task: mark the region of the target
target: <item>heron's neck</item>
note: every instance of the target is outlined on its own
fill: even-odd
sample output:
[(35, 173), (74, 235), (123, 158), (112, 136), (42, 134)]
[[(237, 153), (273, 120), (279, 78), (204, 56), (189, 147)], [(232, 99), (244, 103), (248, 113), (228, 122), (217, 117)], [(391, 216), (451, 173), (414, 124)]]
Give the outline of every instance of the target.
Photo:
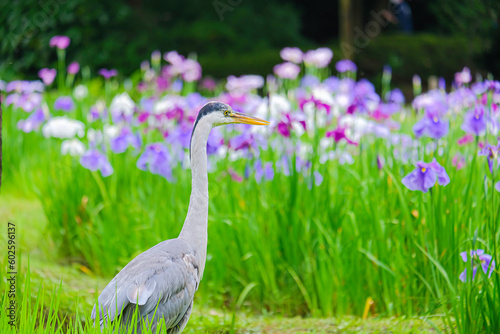
[(208, 191), (207, 158), (207, 153), (206, 153), (208, 137), (211, 131), (212, 125), (201, 119), (195, 127), (191, 142), (191, 160), (192, 182), (192, 188), (187, 216), (182, 229), (180, 233), (179, 238), (183, 239), (190, 243), (196, 253), (200, 263), (200, 277), (203, 273), (205, 264), (207, 248), (208, 201), (209, 200)]

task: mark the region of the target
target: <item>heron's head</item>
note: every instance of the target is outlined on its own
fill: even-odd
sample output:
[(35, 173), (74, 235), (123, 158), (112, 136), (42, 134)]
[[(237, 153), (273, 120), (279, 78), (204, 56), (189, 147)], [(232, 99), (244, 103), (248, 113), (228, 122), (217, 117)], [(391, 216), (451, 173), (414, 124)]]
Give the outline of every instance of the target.
[(201, 118), (206, 119), (211, 123), (213, 127), (228, 124), (242, 124), (263, 125), (267, 125), (270, 123), (268, 121), (251, 116), (241, 113), (233, 111), (231, 107), (227, 104), (220, 102), (209, 102), (204, 105), (200, 111), (198, 116), (197, 123)]

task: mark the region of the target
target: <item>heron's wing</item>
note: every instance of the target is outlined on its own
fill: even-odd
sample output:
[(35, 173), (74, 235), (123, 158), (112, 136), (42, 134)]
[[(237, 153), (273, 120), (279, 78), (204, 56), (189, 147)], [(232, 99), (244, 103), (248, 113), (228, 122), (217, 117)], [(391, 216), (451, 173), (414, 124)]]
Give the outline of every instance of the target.
[[(187, 242), (177, 239), (172, 239), (159, 244), (133, 259), (106, 287), (98, 298), (99, 317), (101, 325), (105, 322), (115, 320), (118, 314), (125, 310), (123, 319), (127, 321), (137, 306), (139, 310), (141, 318), (147, 317), (151, 319), (154, 313), (157, 319), (164, 318), (168, 328), (175, 326), (183, 316), (191, 303), (199, 282), (198, 262)], [(97, 311), (95, 305), (92, 314), (92, 319), (96, 319)]]

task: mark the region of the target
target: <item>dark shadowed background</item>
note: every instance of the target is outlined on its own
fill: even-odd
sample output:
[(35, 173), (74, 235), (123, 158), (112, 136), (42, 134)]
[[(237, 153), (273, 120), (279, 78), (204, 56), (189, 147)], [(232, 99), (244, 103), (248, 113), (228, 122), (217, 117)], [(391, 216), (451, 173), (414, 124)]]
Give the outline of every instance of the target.
[[(384, 64), (390, 64), (397, 74), (395, 80), (408, 80), (415, 72), (425, 77), (431, 75), (450, 77), (465, 65), (485, 73), (500, 74), (499, 1), (438, 0), (434, 1), (414, 0), (407, 2), (412, 9), (414, 34), (401, 34), (394, 23), (378, 21), (375, 16), (388, 7), (389, 1), (347, 0), (288, 1), (280, 0), (185, 0), (181, 1), (137, 0), (124, 1), (80, 0), (40, 0), (0, 1), (0, 77), (5, 80), (16, 78), (35, 78), (39, 68), (56, 66), (56, 53), (48, 46), (50, 37), (60, 34), (69, 36), (72, 40), (67, 59), (77, 61), (94, 71), (102, 67), (115, 68), (123, 75), (129, 75), (138, 69), (141, 61), (148, 58), (153, 50), (176, 50), (183, 54), (196, 53), (206, 75), (217, 77), (245, 73), (266, 74), (272, 72), (272, 66), (279, 62), (279, 50), (286, 46), (298, 46), (304, 49), (327, 46), (334, 50), (334, 61), (351, 56), (358, 64), (361, 76), (374, 76), (380, 72)], [(341, 43), (341, 39), (357, 51), (347, 54)]]

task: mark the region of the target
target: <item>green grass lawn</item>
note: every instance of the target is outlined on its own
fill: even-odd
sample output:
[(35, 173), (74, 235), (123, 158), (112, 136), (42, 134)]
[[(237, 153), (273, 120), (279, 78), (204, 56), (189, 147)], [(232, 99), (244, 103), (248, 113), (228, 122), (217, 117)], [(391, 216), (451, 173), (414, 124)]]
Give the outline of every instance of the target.
[[(38, 200), (4, 190), (0, 195), (0, 219), (3, 223), (12, 222), (16, 224), (16, 239), (20, 256), (17, 260), (21, 268), (17, 277), (22, 282), (26, 276), (29, 261), (30, 275), (30, 303), (34, 303), (42, 297), (44, 305), (49, 305), (54, 296), (59, 296), (58, 316), (62, 319), (76, 321), (86, 318), (76, 319), (76, 314), (89, 314), (96, 297), (97, 290), (102, 289), (109, 281), (111, 277), (103, 278), (92, 274), (90, 270), (76, 261), (67, 260), (62, 261), (54, 250), (54, 245), (46, 230), (47, 219)], [(251, 314), (244, 306), (235, 313), (232, 307), (225, 309), (214, 309), (200, 304), (195, 306), (193, 315), (185, 331), (187, 333), (349, 333), (433, 333), (438, 332), (426, 319), (384, 318), (370, 317), (366, 320), (356, 317), (347, 317), (321, 319), (317, 318), (284, 318), (274, 314), (258, 315)], [(3, 231), (0, 235), (1, 245), (5, 248), (7, 232)], [(22, 318), (22, 312), (18, 309), (18, 317)], [(43, 287), (43, 292), (39, 298), (40, 287)], [(2, 277), (2, 286), (4, 286), (6, 278)], [(441, 323), (435, 319), (433, 323)], [(2, 267), (2, 273), (6, 271)]]

